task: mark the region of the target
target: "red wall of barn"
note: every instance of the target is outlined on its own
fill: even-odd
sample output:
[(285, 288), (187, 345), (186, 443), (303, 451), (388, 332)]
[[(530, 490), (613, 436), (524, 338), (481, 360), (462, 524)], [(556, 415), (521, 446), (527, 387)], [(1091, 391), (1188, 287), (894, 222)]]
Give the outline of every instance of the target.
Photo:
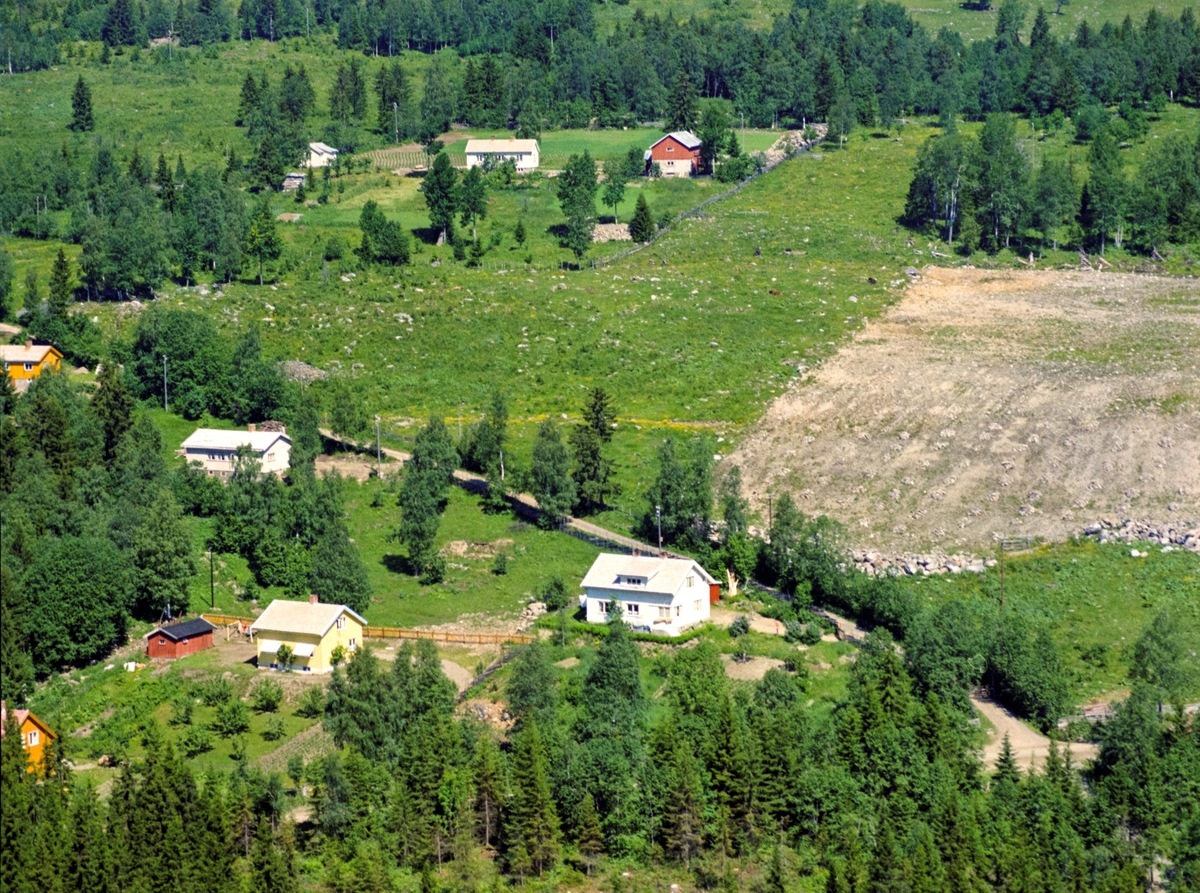
[[(668, 138), (651, 148), (651, 155), (652, 161), (678, 160), (688, 157), (692, 158), (694, 164), (698, 163), (699, 157), (699, 150), (689, 150), (680, 143), (672, 138)], [(665, 151), (669, 145), (675, 150), (670, 152)]]
[(169, 639), (165, 639), (165, 644), (159, 644), (165, 637), (153, 636), (148, 640), (147, 651), (147, 657), (154, 659), (173, 659), (182, 657), (213, 646), (212, 630), (193, 637), (184, 642), (174, 642)]

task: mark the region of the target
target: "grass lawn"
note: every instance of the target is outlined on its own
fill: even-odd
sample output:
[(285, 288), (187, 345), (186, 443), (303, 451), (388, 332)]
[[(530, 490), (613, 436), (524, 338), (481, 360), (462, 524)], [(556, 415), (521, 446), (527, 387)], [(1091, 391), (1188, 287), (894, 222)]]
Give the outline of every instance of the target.
[[(1131, 558), (1129, 546), (1084, 542), (1047, 546), (1006, 558), (1004, 593), (1005, 605), (1026, 615), (1036, 626), (1048, 629), (1060, 649), (1077, 703), (1095, 698), (1120, 697), (1130, 684), (1128, 676), (1133, 646), (1145, 626), (1165, 604), (1172, 603), (1191, 611), (1200, 630), (1200, 604), (1194, 596), (1200, 584), (1200, 556), (1180, 550), (1164, 553), (1152, 545), (1146, 558)], [(967, 574), (901, 579), (927, 603), (933, 604), (953, 598), (978, 599), (997, 603), (1000, 597), (1000, 575), (997, 567), (983, 575)], [(1191, 701), (1200, 698), (1199, 687), (1192, 692)]]

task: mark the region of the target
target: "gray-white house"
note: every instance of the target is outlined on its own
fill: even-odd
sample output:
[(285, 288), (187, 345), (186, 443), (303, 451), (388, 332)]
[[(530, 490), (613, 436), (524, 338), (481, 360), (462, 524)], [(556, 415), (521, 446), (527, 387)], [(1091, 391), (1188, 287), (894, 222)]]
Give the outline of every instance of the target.
[(614, 554), (600, 554), (581, 583), (585, 593), (587, 622), (606, 623), (613, 602), (619, 604), (624, 619), (632, 628), (675, 637), (686, 629), (707, 620), (710, 615), (710, 602), (719, 589), (718, 582), (693, 560)]

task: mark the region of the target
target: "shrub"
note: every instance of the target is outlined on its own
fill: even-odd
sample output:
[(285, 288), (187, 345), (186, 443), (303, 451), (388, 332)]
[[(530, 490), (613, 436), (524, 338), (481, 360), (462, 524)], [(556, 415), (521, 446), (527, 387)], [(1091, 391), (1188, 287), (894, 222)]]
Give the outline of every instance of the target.
[(172, 702), (172, 714), (169, 721), (170, 725), (182, 726), (191, 725), (193, 716), (194, 704), (192, 697), (185, 693), (178, 696)]
[(239, 700), (231, 698), (218, 708), (217, 715), (213, 725), (213, 730), (225, 738), (230, 738), (247, 732), (250, 727), (250, 717), (248, 707)]
[(731, 638), (736, 638), (746, 634), (750, 631), (750, 623), (747, 615), (740, 615), (733, 620), (728, 629)]
[(429, 559), (419, 580), (422, 585), (431, 585), (439, 583), (444, 580), (447, 568), (445, 558), (439, 554), (436, 554)]
[(491, 569), (492, 573), (498, 576), (507, 575), (508, 571), (508, 562), (507, 555), (500, 551), (496, 556)]
[(244, 738), (240, 737), (234, 739), (231, 745), (231, 749), (230, 758), (235, 761), (240, 762), (245, 759), (246, 753), (246, 743)]
[(277, 711), (283, 699), (283, 690), (280, 684), (272, 680), (265, 680), (256, 687), (253, 697), (253, 708), (260, 713), (268, 712), (273, 713)]
[(554, 612), (567, 607), (569, 600), (564, 582), (560, 576), (556, 575), (539, 590), (539, 599), (547, 606), (547, 611)]
[(785, 641), (791, 643), (796, 643), (801, 641), (806, 631), (806, 625), (796, 620), (789, 620), (785, 622)]
[(822, 630), (820, 625), (814, 622), (805, 624), (804, 629), (799, 638), (800, 643), (810, 646), (818, 644), (821, 640), (822, 634)]
[(262, 738), (267, 741), (276, 741), (283, 737), (284, 731), (282, 717), (275, 715), (268, 720), (261, 734)]
[(317, 686), (311, 686), (304, 691), (299, 700), (296, 714), (305, 718), (315, 719), (324, 713), (325, 701), (321, 688)]
[(233, 694), (232, 684), (227, 679), (216, 677), (208, 680), (199, 686), (199, 695), (203, 704), (209, 707), (219, 707), (231, 698)]
[(211, 738), (207, 730), (199, 726), (189, 726), (179, 740), (179, 745), (186, 757), (193, 758), (212, 749)]

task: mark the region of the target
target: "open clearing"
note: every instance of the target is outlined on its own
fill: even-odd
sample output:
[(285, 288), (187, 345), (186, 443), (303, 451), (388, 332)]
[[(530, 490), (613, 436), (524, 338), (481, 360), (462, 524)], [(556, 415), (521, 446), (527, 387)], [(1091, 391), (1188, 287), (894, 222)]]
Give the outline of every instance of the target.
[(1113, 515), (1155, 520), (1200, 517), (1200, 292), (1194, 280), (1113, 273), (996, 271), (927, 267), (899, 304), (860, 331), (838, 353), (780, 397), (729, 460), (742, 466), (747, 492), (792, 493), (805, 514), (826, 514), (843, 522), (856, 542), (885, 550), (979, 545), (1013, 534), (1062, 539), (1086, 523)]
[[(1011, 712), (993, 701), (972, 697), (972, 705), (995, 727), (990, 732), (990, 739), (983, 749), (984, 763), (988, 770), (993, 769), (1002, 751), (1004, 735), (1008, 735), (1014, 758), (1019, 768), (1028, 771), (1035, 767), (1043, 767), (1049, 753), (1050, 739), (1041, 735), (1015, 717)], [(1073, 761), (1077, 764), (1097, 756), (1099, 749), (1097, 745), (1084, 743), (1059, 744), (1061, 757), (1069, 750)]]

